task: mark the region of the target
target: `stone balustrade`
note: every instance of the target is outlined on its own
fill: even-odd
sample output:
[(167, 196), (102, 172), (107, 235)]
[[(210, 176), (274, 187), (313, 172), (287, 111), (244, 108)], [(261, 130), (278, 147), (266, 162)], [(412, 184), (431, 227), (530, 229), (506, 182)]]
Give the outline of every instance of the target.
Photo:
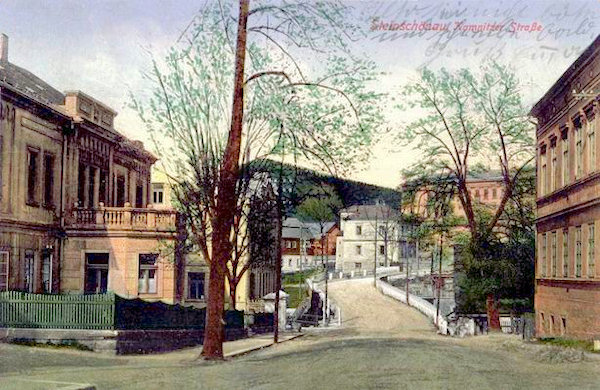
[(101, 202), (99, 207), (94, 209), (74, 207), (67, 225), (72, 228), (87, 229), (116, 230), (124, 230), (143, 231), (143, 230), (172, 232), (176, 230), (177, 213), (173, 210), (160, 210), (149, 208), (132, 208), (129, 203), (125, 203), (125, 207), (104, 207)]

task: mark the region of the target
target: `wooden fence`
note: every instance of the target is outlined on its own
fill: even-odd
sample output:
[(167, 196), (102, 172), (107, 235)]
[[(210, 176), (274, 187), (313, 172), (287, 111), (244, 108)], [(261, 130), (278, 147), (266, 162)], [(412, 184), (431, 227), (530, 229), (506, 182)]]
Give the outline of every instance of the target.
[(114, 329), (115, 297), (113, 293), (87, 295), (64, 295), (34, 294), (12, 291), (0, 292), (0, 327), (29, 328), (93, 329)]
[[(113, 293), (81, 295), (68, 295), (34, 294), (12, 291), (0, 293), (0, 327), (19, 328), (93, 329), (125, 330), (146, 329), (203, 329), (205, 321), (205, 309), (199, 309), (157, 302), (150, 302), (139, 299), (126, 299), (118, 296)], [(244, 312), (230, 310), (225, 313), (226, 328), (244, 328)]]

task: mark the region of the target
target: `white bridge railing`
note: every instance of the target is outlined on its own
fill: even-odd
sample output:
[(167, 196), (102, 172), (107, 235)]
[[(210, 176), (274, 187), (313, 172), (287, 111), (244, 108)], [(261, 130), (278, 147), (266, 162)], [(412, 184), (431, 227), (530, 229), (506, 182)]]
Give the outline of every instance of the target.
[[(409, 293), (408, 296), (408, 305), (415, 308), (428, 317), (438, 329), (439, 333), (446, 335), (448, 325), (446, 319), (441, 315), (439, 315), (436, 322), (436, 313), (437, 311), (435, 306), (426, 300)], [(407, 304), (407, 296), (406, 291), (393, 286), (379, 278), (376, 283), (376, 286), (379, 291), (385, 295), (389, 296), (403, 303)]]

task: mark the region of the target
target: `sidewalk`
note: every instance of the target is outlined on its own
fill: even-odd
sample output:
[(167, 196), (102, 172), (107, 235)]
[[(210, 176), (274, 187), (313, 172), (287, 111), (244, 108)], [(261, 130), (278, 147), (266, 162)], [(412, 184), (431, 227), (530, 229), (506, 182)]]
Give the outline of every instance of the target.
[[(273, 336), (272, 332), (267, 334), (257, 335), (249, 338), (232, 341), (224, 343), (224, 358), (231, 358), (253, 351), (272, 346), (273, 344)], [(304, 335), (298, 332), (281, 332), (279, 335), (279, 343), (286, 342), (302, 336)]]

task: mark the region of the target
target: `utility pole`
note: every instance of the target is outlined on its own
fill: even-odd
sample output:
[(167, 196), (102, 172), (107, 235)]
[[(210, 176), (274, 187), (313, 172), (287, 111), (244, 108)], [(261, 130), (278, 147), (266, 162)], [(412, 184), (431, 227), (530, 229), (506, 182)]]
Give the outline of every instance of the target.
[(377, 237), (378, 221), (378, 217), (377, 212), (376, 210), (375, 221), (375, 239), (374, 244), (375, 248), (374, 255), (374, 264), (373, 268), (374, 278), (374, 287), (376, 287), (377, 279), (376, 271), (377, 265)]
[(436, 284), (437, 294), (436, 317), (436, 325), (439, 326), (440, 299), (441, 297), (442, 264), (443, 244), (443, 233), (440, 234), (439, 258), (438, 279)]
[(328, 237), (325, 241), (326, 251), (325, 249), (326, 268), (326, 272), (325, 277), (326, 275), (325, 282), (325, 300), (327, 307), (327, 320), (326, 325), (330, 324), (329, 323), (329, 315), (328, 294), (328, 281), (329, 277), (328, 268), (328, 255), (329, 257), (328, 250)]
[(406, 303), (408, 306), (410, 305), (409, 300), (409, 256), (407, 256), (407, 248), (408, 246), (406, 241), (403, 242), (404, 247), (404, 251), (406, 262)]

